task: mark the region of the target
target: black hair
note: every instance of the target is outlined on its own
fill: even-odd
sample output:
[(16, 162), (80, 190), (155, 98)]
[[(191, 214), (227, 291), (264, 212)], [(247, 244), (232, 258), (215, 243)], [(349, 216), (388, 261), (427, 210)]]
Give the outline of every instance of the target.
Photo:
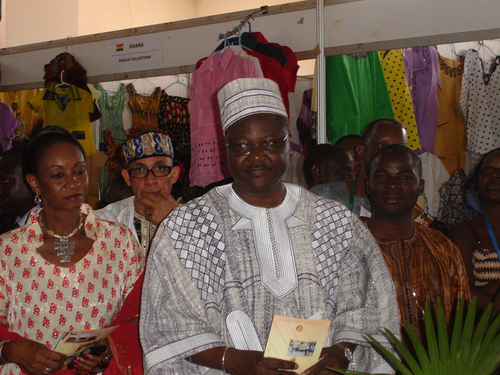
[(347, 135), (342, 137), (337, 140), (334, 144), (334, 145), (339, 146), (342, 142), (353, 139), (353, 140), (357, 140), (362, 141), (362, 137), (360, 135), (354, 134), (349, 134)]
[(64, 143), (73, 145), (78, 148), (85, 158), (85, 153), (81, 144), (71, 135), (59, 132), (45, 132), (39, 134), (28, 143), (23, 153), (22, 160), (22, 167), (23, 175), (30, 174), (38, 176), (40, 163), (47, 149), (52, 146), (59, 143)]
[(474, 168), (470, 181), (471, 186), (476, 190), (478, 189), (479, 181), (479, 174), (483, 164), (484, 164), (485, 159), (491, 154), (495, 152), (500, 151), (500, 148), (497, 148), (490, 151), (483, 155), (477, 166)]
[(12, 159), (12, 163), (11, 167), (19, 166), (21, 165), (22, 157), (23, 154), (28, 142), (23, 142), (20, 144), (16, 145), (4, 152), (5, 153), (1, 156), (6, 159), (10, 158)]
[(344, 149), (337, 145), (325, 144), (317, 144), (312, 147), (308, 152), (304, 160), (303, 165), (303, 171), (307, 184), (310, 185), (313, 181), (312, 167), (318, 164), (323, 163), (329, 160), (334, 160), (338, 154), (339, 151), (346, 153)]
[(369, 143), (374, 132), (376, 128), (379, 124), (385, 124), (400, 128), (401, 129), (405, 130), (404, 126), (401, 123), (396, 120), (388, 118), (381, 118), (373, 121), (368, 124), (365, 128), (362, 137), (362, 144), (366, 146), (368, 146)]
[(373, 167), (373, 165), (382, 154), (387, 152), (394, 151), (400, 151), (404, 152), (410, 156), (414, 165), (417, 167), (417, 172), (419, 177), (422, 178), (422, 163), (420, 159), (413, 150), (404, 145), (400, 144), (391, 144), (379, 150), (374, 154), (370, 160), (367, 171), (368, 178), (371, 174), (371, 170)]

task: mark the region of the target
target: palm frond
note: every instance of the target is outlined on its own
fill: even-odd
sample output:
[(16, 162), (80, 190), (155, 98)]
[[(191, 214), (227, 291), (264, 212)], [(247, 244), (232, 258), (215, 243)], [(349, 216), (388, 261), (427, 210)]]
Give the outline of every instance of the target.
[[(434, 323), (430, 307), (426, 305), (425, 313), (426, 343), (426, 348), (414, 330), (407, 322), (405, 323), (415, 354), (411, 353), (393, 333), (386, 329), (385, 331), (392, 341), (403, 360), (399, 359), (372, 336), (368, 335), (371, 342), (387, 359), (390, 364), (403, 375), (491, 375), (500, 368), (500, 315), (489, 325), (492, 306), (488, 306), (477, 324), (475, 324), (476, 310), (476, 300), (475, 297), (466, 312), (464, 300), (460, 304), (453, 325), (451, 339), (448, 338), (448, 333), (443, 306), (439, 298), (437, 302), (436, 326)], [(338, 373), (358, 375), (365, 375), (365, 373), (353, 371), (335, 369)]]

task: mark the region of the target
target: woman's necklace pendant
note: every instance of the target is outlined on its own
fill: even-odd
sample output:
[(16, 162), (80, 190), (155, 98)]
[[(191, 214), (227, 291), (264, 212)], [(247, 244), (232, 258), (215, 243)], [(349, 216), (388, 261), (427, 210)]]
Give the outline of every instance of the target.
[(73, 242), (69, 242), (69, 236), (55, 235), (60, 241), (59, 242), (55, 242), (54, 247), (57, 252), (57, 254), (60, 258), (60, 262), (63, 263), (71, 262), (71, 257), (74, 253), (75, 243)]

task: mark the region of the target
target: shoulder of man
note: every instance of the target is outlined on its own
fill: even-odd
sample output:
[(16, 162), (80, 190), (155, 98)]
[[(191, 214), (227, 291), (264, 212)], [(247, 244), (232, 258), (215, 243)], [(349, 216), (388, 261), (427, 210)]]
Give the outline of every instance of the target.
[(317, 185), (311, 188), (310, 191), (315, 194), (326, 198), (333, 199), (343, 202), (348, 200), (349, 192), (347, 189), (346, 183), (345, 181), (337, 182)]
[(417, 223), (416, 224), (418, 227), (420, 240), (425, 242), (427, 246), (431, 248), (436, 251), (442, 252), (450, 256), (454, 257), (460, 253), (459, 249), (456, 246), (448, 237), (441, 232), (435, 229), (427, 227), (421, 224)]
[(113, 221), (120, 221), (124, 213), (134, 209), (134, 201), (135, 197), (132, 196), (119, 201), (109, 204), (103, 208), (98, 210), (95, 210), (94, 213), (97, 218)]

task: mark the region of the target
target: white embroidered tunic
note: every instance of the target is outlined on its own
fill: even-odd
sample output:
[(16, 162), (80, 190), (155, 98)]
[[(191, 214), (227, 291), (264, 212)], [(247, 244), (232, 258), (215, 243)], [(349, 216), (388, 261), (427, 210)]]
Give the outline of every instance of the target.
[(325, 346), (341, 341), (357, 343), (351, 367), (363, 371), (382, 369), (390, 372), (383, 360), (364, 339), (365, 332), (379, 336), (382, 326), (399, 333), (399, 318), (392, 280), (376, 244), (364, 226), (343, 206), (333, 201), (316, 196), (298, 186), (286, 184), (286, 197), (279, 206), (268, 209), (251, 206), (239, 198), (230, 185), (215, 188), (205, 195), (176, 208), (160, 226), (151, 248), (142, 295), (140, 330), (141, 341), (145, 354), (145, 374), (200, 374), (221, 372), (192, 364), (183, 358), (216, 346), (230, 345), (239, 349), (264, 350), (274, 314), (304, 318), (331, 319), (331, 324)]

